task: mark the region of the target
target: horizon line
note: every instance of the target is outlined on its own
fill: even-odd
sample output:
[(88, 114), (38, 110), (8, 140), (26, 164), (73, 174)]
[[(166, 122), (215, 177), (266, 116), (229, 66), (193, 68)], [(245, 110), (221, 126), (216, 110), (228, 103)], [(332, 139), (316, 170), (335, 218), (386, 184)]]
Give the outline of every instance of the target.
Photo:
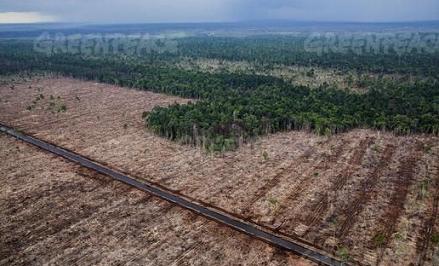
[(415, 23), (439, 23), (439, 19), (431, 20), (405, 20), (383, 21), (363, 21), (341, 20), (305, 20), (283, 19), (266, 19), (262, 20), (235, 20), (213, 21), (154, 21), (124, 22), (86, 21), (82, 22), (68, 21), (49, 21), (45, 22), (25, 23), (0, 23), (0, 26), (8, 26), (15, 25), (19, 26), (34, 25), (58, 25), (62, 24), (67, 25), (80, 25), (84, 26), (101, 25), (125, 25), (148, 24), (234, 24), (257, 23), (318, 23), (355, 24), (392, 24)]

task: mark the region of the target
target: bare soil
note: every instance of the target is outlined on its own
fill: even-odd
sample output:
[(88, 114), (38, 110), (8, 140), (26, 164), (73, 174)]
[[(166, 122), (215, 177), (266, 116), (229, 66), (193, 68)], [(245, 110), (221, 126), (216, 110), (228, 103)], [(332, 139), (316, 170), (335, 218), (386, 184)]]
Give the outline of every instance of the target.
[[(104, 163), (140, 179), (156, 182), (169, 188), (246, 218), (290, 236), (298, 237), (343, 257), (367, 265), (404, 265), (417, 264), (434, 265), (438, 260), (438, 246), (430, 240), (438, 232), (437, 201), (439, 172), (439, 141), (437, 137), (422, 135), (402, 136), (362, 129), (328, 137), (324, 137), (300, 131), (275, 134), (245, 145), (238, 150), (220, 155), (207, 154), (198, 148), (175, 143), (156, 136), (146, 129), (142, 120), (142, 113), (158, 105), (165, 106), (174, 102), (186, 103), (185, 99), (65, 78), (45, 78), (16, 85), (13, 91), (8, 85), (0, 88), (0, 121)], [(65, 104), (66, 112), (50, 110), (51, 100), (57, 106)], [(42, 93), (44, 98), (32, 103)]]
[(41, 151), (1, 134), (0, 139), (1, 180), (0, 195), (0, 265), (150, 265), (236, 265), (244, 262), (249, 265), (313, 265), (303, 259), (269, 246), (261, 242), (205, 219), (141, 192)]

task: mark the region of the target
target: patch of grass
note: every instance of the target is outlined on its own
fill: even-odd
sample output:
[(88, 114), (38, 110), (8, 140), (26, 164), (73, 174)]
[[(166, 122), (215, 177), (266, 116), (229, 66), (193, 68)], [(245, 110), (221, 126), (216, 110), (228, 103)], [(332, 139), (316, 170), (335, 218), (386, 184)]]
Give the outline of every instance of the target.
[(396, 240), (403, 240), (404, 238), (402, 234), (398, 232), (398, 234), (397, 232), (394, 236)]
[(58, 107), (57, 112), (66, 112), (67, 110), (67, 108), (65, 104), (62, 104)]
[(277, 205), (278, 204), (278, 200), (275, 198), (270, 197), (269, 199), (268, 197), (268, 202), (272, 205)]
[(428, 197), (429, 180), (424, 180), (420, 182), (419, 187), (418, 197), (421, 201), (422, 200)]
[(263, 157), (265, 161), (269, 159), (269, 156), (267, 152), (265, 150), (262, 154)]
[(51, 111), (52, 114), (58, 113), (65, 112), (67, 111), (67, 107), (65, 103), (63, 103), (61, 98), (59, 95), (56, 99), (53, 95), (50, 95), (49, 99), (49, 105), (47, 110)]
[(426, 153), (430, 153), (432, 151), (433, 145), (431, 144), (425, 144), (424, 146), (424, 150)]
[(349, 261), (350, 257), (349, 250), (345, 247), (341, 246), (343, 247), (339, 247), (336, 253), (339, 258), (344, 262), (345, 262)]
[(379, 152), (380, 150), (380, 149), (379, 145), (375, 144), (371, 146), (371, 149), (376, 152)]
[(271, 212), (272, 215), (276, 213), (279, 209), (280, 206), (278, 200), (275, 198), (271, 197), (267, 199), (268, 202), (270, 206)]
[(438, 246), (439, 244), (439, 233), (437, 232), (436, 232), (432, 234), (431, 240), (433, 244), (433, 245)]
[(331, 215), (328, 220), (329, 223), (335, 225), (338, 223), (337, 217), (335, 215)]
[(381, 247), (385, 244), (387, 240), (386, 236), (382, 233), (379, 233), (375, 235), (372, 240), (374, 245), (377, 247)]

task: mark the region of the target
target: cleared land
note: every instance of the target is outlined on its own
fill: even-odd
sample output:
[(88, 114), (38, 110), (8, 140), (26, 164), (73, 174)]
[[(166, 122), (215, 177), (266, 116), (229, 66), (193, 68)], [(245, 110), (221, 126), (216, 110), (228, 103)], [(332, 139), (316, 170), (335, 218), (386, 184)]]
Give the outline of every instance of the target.
[(436, 265), (439, 259), (437, 242), (433, 241), (438, 232), (439, 158), (439, 139), (431, 136), (407, 136), (403, 137), (367, 130), (358, 130), (330, 137), (322, 137), (304, 132), (290, 132), (273, 135), (221, 156), (208, 155), (196, 148), (177, 144), (153, 135), (145, 129), (141, 114), (157, 105), (166, 105), (177, 101), (183, 103), (188, 101), (178, 98), (63, 78), (44, 79), (18, 84), (13, 89), (4, 85), (0, 90), (0, 120), (39, 137), (70, 149), (138, 177), (159, 183), (184, 194), (204, 201), (286, 234), (302, 238), (346, 258), (353, 258), (366, 264), (399, 265), (417, 264)]
[(232, 61), (213, 59), (191, 59), (189, 58), (178, 63), (178, 66), (183, 69), (200, 71), (212, 73), (226, 72), (251, 74), (252, 73), (277, 77), (296, 85), (306, 86), (310, 88), (316, 88), (324, 85), (332, 87), (362, 93), (366, 92), (369, 85), (380, 81), (406, 83), (413, 84), (428, 78), (418, 75), (385, 74), (365, 73), (360, 73), (353, 71), (340, 70), (316, 67), (310, 67), (298, 65), (293, 66), (275, 65), (269, 70), (255, 64), (244, 61)]
[(43, 264), (62, 265), (68, 264), (123, 265), (235, 265), (245, 261), (250, 265), (311, 265), (309, 262), (271, 247), (263, 243), (195, 215), (151, 196), (72, 164), (1, 134), (0, 139), (1, 178), (0, 199), (0, 265), (39, 265)]

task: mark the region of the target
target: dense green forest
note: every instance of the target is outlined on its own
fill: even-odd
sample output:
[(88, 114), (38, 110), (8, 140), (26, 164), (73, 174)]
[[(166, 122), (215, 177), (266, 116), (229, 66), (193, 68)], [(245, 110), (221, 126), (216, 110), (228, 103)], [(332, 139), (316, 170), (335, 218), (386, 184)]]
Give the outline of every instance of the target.
[(209, 101), (201, 101), (194, 104), (184, 105), (175, 105), (169, 108), (157, 108), (147, 116), (148, 122), (152, 129), (158, 133), (171, 139), (181, 139), (191, 142), (200, 141), (200, 136), (207, 138), (201, 140), (209, 145), (213, 144), (215, 149), (232, 148), (239, 144), (240, 138), (246, 139), (268, 133), (294, 129), (308, 129), (320, 134), (331, 134), (345, 131), (357, 127), (363, 127), (388, 130), (401, 134), (421, 132), (438, 134), (439, 126), (439, 95), (437, 83), (427, 84), (418, 84), (416, 88), (392, 86), (381, 88), (373, 88), (364, 95), (354, 94), (328, 88), (323, 88), (311, 90), (305, 87), (297, 87), (285, 84), (280, 86), (262, 85), (251, 90), (233, 91)]
[[(330, 44), (322, 41), (322, 45), (328, 46), (327, 52), (319, 53), (307, 52), (305, 48), (307, 40), (307, 36), (261, 36), (241, 38), (230, 38), (226, 37), (218, 38), (188, 38), (180, 40), (179, 55), (194, 58), (211, 58), (228, 60), (233, 61), (246, 61), (255, 63), (263, 68), (269, 68), (276, 64), (285, 65), (297, 65), (332, 68), (343, 70), (354, 69), (358, 71), (370, 71), (380, 73), (396, 73), (428, 75), (437, 77), (439, 72), (439, 47), (435, 46), (435, 53), (424, 53), (416, 50), (415, 46), (406, 48), (407, 53), (399, 54), (392, 48), (394, 44), (388, 44), (390, 48), (386, 52), (384, 46), (378, 51), (368, 51), (365, 46), (360, 52), (356, 51), (347, 51), (343, 53), (339, 53), (331, 49)], [(332, 47), (336, 50), (337, 44)]]
[(320, 134), (334, 134), (360, 127), (392, 131), (399, 134), (422, 133), (439, 134), (439, 83), (435, 80), (419, 82), (410, 85), (387, 82), (376, 82), (362, 95), (325, 86), (313, 89), (288, 83), (276, 77), (234, 73), (206, 73), (177, 68), (175, 64), (179, 57), (212, 58), (255, 61), (264, 64), (298, 64), (354, 69), (361, 71), (390, 71), (403, 74), (414, 72), (436, 77), (438, 72), (438, 55), (407, 54), (404, 58), (394, 55), (377, 56), (372, 54), (359, 56), (352, 54), (318, 56), (314, 54), (299, 51), (300, 43), (295, 43), (290, 50), (281, 50), (287, 45), (281, 45), (276, 48), (275, 44), (283, 41), (293, 42), (289, 39), (280, 41), (276, 38), (260, 37), (257, 42), (249, 38), (228, 39), (218, 38), (181, 39), (178, 54), (150, 54), (140, 58), (120, 56), (84, 57), (68, 54), (45, 55), (33, 52), (31, 41), (0, 41), (0, 76), (23, 72), (52, 72), (74, 77), (197, 99), (186, 106), (176, 104), (166, 108), (158, 107), (143, 116), (150, 130), (170, 139), (203, 146), (210, 150), (217, 151), (234, 149), (241, 143), (258, 136), (286, 130), (305, 129)]

